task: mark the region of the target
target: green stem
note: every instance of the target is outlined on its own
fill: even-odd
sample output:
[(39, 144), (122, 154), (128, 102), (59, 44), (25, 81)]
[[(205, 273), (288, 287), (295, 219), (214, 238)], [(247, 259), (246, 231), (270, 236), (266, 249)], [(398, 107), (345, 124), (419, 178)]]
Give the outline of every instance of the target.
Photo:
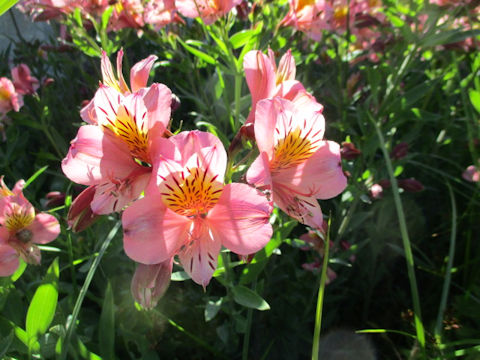
[[(249, 339), (250, 337), (252, 322), (253, 313), (253, 309), (252, 308), (248, 308), (247, 313), (247, 323), (242, 350), (242, 360), (248, 360)], [(256, 292), (257, 278), (256, 276), (255, 278), (252, 285), (252, 290)]]
[(61, 360), (67, 359), (66, 358), (71, 337), (75, 328), (78, 315), (80, 310), (85, 296), (87, 292), (92, 279), (101, 260), (112, 239), (113, 239), (117, 232), (120, 227), (121, 222), (117, 222), (108, 234), (103, 243), (99, 251), (98, 255), (93, 261), (84, 283), (77, 298), (74, 308), (72, 313), (70, 322), (67, 322), (66, 329), (65, 340), (63, 343), (60, 359)]
[(326, 282), (329, 257), (329, 253), (330, 231), (331, 224), (330, 217), (328, 225), (328, 229), (324, 247), (324, 255), (322, 269), (318, 294), (315, 321), (315, 325), (313, 341), (312, 350), (312, 360), (318, 360), (319, 349), (319, 345), (321, 326), (322, 317), (323, 303)]
[(411, 289), (414, 312), (417, 340), (424, 351), (425, 349), (425, 335), (422, 321), (420, 304), (417, 284), (414, 267), (414, 261), (404, 212), (402, 202), (400, 198), (398, 183), (395, 177), (393, 168), (388, 151), (387, 151), (384, 138), (379, 126), (368, 112), (367, 113), (376, 130), (384, 157), (389, 175), (397, 213), (407, 266), (407, 271)]
[(457, 211), (454, 194), (451, 185), (447, 182), (451, 202), (452, 214), (452, 225), (451, 230), (450, 243), (447, 266), (445, 276), (439, 308), (435, 329), (435, 338), (438, 346), (441, 344), (442, 330), (443, 330), (442, 323), (447, 302), (450, 287), (451, 279), (451, 270), (453, 266), (453, 262), (455, 254), (457, 222)]
[(78, 289), (76, 278), (76, 274), (75, 267), (73, 263), (74, 262), (73, 251), (72, 241), (71, 236), (71, 234), (68, 230), (67, 235), (67, 240), (68, 254), (70, 269), (72, 280), (74, 291), (74, 293), (76, 293)]

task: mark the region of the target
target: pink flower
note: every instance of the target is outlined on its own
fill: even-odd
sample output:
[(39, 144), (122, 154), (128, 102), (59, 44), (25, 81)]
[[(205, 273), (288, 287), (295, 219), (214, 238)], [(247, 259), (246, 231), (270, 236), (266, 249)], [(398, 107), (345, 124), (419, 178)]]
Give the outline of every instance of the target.
[(250, 90), (252, 98), (252, 107), (247, 119), (246, 124), (253, 123), (255, 119), (255, 111), (257, 104), (260, 100), (277, 96), (290, 100), (303, 107), (307, 106), (311, 106), (319, 110), (323, 109), (323, 106), (316, 102), (315, 98), (307, 92), (301, 83), (295, 79), (296, 71), (295, 61), (289, 49), (280, 60), (278, 68), (277, 68), (273, 51), (269, 48), (267, 56), (259, 51), (254, 50), (247, 53), (244, 58), (243, 62), (247, 84)]
[[(154, 64), (157, 58), (155, 55), (151, 55), (137, 63), (133, 66), (130, 72), (130, 80), (131, 90), (128, 86), (123, 76), (122, 67), (123, 57), (124, 53), (122, 48), (117, 54), (116, 65), (116, 73), (105, 51), (102, 51), (101, 65), (102, 79), (104, 85), (114, 89), (123, 95), (127, 95), (138, 91), (141, 89), (146, 88), (150, 71)], [(80, 110), (80, 114), (83, 120), (88, 123), (93, 124), (97, 123), (95, 108), (92, 100)]]
[(247, 255), (256, 252), (266, 245), (272, 234), (269, 218), (272, 208), (266, 197), (250, 186), (238, 183), (224, 184), (224, 176), (227, 160), (226, 153), (220, 140), (212, 134), (198, 131), (183, 132), (168, 139), (159, 138), (155, 147), (154, 176), (142, 199), (138, 200), (125, 210), (122, 218), (124, 233), (124, 249), (128, 256), (138, 262), (146, 264), (156, 264), (166, 261), (177, 254), (183, 267), (196, 283), (207, 286), (216, 268), (218, 255), (222, 245), (240, 255)]
[(117, 0), (113, 6), (114, 10), (112, 16), (110, 20), (110, 26), (111, 30), (116, 31), (124, 28), (128, 28), (139, 29), (144, 26), (144, 22), (143, 17), (144, 9), (143, 4), (141, 0)]
[(150, 265), (142, 264), (138, 264), (131, 282), (131, 291), (134, 298), (144, 309), (153, 309), (157, 304), (159, 300), (165, 293), (169, 286), (172, 272), (173, 262), (173, 257), (161, 263)]
[(242, 2), (242, 0), (176, 0), (175, 2), (179, 12), (186, 17), (192, 18), (201, 17), (206, 25), (212, 24), (214, 22), (219, 18), (225, 15), (234, 7)]
[(31, 76), (30, 70), (28, 66), (24, 64), (21, 64), (11, 69), (12, 78), (16, 91), (20, 94), (25, 95), (29, 95), (34, 94), (39, 87), (39, 82), (37, 78)]
[(324, 0), (289, 0), (290, 10), (281, 22), (281, 25), (288, 26), (292, 26), (297, 30), (303, 32), (312, 39), (316, 41), (320, 41), (322, 37), (322, 31), (329, 28), (328, 20), (333, 12), (333, 10), (329, 4)]
[(473, 166), (475, 165), (471, 165), (466, 168), (466, 169), (462, 174), (463, 179), (464, 179), (470, 182), (479, 182), (480, 180), (480, 172), (477, 167)]
[(376, 199), (377, 200), (383, 198), (383, 187), (379, 184), (378, 183), (372, 185), (369, 191), (369, 193), (372, 199)]
[(9, 111), (13, 110), (17, 112), (23, 105), (23, 96), (17, 92), (13, 83), (6, 77), (2, 77), (0, 80), (0, 118)]
[(175, 4), (175, 0), (157, 0), (155, 1), (151, 1), (146, 4), (143, 15), (145, 23), (154, 25), (155, 29), (158, 30), (166, 25), (179, 20), (179, 16), (177, 14), (177, 10)]
[(284, 212), (301, 222), (316, 229), (320, 229), (323, 222), (321, 209), (316, 199), (326, 199), (334, 197), (343, 191), (347, 182), (341, 167), (340, 146), (335, 142), (323, 140), (325, 125), (324, 119), (320, 111), (315, 111), (309, 108), (299, 109), (290, 101), (279, 98), (261, 100), (257, 106), (255, 118), (255, 135), (260, 154), (247, 171), (247, 181), (251, 184), (272, 191), (273, 200)]
[(5, 185), (1, 178), (2, 194), (0, 197), (0, 276), (9, 276), (14, 273), (19, 265), (19, 255), (26, 262), (39, 265), (41, 257), (39, 249), (35, 244), (45, 244), (54, 240), (60, 234), (60, 227), (58, 222), (54, 216), (44, 213), (39, 213), (35, 215), (35, 211), (33, 207), (23, 195), (22, 190), (24, 182), (22, 181), (17, 182), (13, 191), (10, 191)]
[(152, 56), (136, 64), (131, 70), (131, 92), (121, 74), (121, 52), (117, 60), (117, 77), (114, 72), (105, 54), (102, 60), (102, 71), (104, 83), (97, 91), (87, 112), (91, 125), (82, 126), (72, 144), (66, 157), (62, 162), (62, 169), (69, 179), (77, 183), (95, 187), (95, 193), (91, 205), (94, 214), (104, 214), (119, 211), (140, 195), (148, 183), (152, 168), (151, 145), (163, 135), (170, 121), (171, 92), (165, 85), (156, 83), (145, 89), (149, 71), (156, 57)]

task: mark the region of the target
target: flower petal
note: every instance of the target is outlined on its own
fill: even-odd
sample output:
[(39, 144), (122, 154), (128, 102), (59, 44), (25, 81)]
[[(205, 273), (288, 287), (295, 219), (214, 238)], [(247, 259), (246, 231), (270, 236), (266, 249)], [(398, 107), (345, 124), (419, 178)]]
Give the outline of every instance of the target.
[(4, 277), (12, 275), (15, 272), (19, 265), (19, 261), (17, 252), (13, 248), (6, 244), (0, 244), (0, 276)]
[(191, 277), (193, 281), (205, 287), (207, 286), (217, 266), (217, 258), (221, 248), (221, 243), (216, 239), (211, 237), (208, 230), (208, 227), (201, 220), (194, 223), (194, 225), (185, 248), (179, 252), (179, 258), (184, 269)]
[(188, 236), (188, 232), (191, 222), (188, 218), (177, 214), (167, 208), (163, 203), (159, 195), (151, 195), (138, 200), (125, 210), (122, 217), (122, 221), (124, 232), (124, 248), (127, 255), (134, 260), (146, 264), (156, 264), (165, 261), (173, 256), (183, 244)]
[(142, 94), (143, 100), (148, 112), (148, 129), (152, 129), (156, 124), (161, 123), (164, 129), (168, 127), (170, 121), (171, 111), (172, 94), (170, 89), (166, 86), (162, 84), (154, 83), (151, 87), (140, 93)]
[(134, 65), (131, 70), (130, 75), (130, 83), (132, 92), (136, 92), (142, 88), (146, 87), (150, 71), (154, 63), (157, 59), (157, 56), (151, 55), (147, 58), (142, 60)]
[(341, 164), (340, 147), (338, 144), (332, 141), (322, 141), (318, 150), (306, 161), (297, 166), (288, 168), (274, 173), (272, 176), (272, 180), (274, 187), (278, 185), (291, 189), (293, 192), (307, 196), (313, 196), (320, 199), (328, 199), (336, 196), (344, 190), (347, 184), (347, 180), (342, 170)]
[(31, 230), (33, 237), (32, 242), (39, 244), (45, 244), (50, 242), (57, 238), (60, 233), (60, 226), (58, 220), (52, 215), (44, 213), (38, 213), (35, 217), (33, 223), (29, 225), (26, 229)]
[(246, 174), (246, 178), (248, 183), (253, 185), (257, 187), (270, 186), (271, 184), (271, 173), (270, 173), (268, 157), (266, 152), (262, 152), (255, 160), (251, 165), (248, 170)]
[(135, 169), (142, 166), (137, 164), (133, 161), (127, 146), (110, 135), (103, 132), (100, 127), (92, 125), (85, 125), (80, 128), (75, 139), (71, 143), (69, 151), (67, 155), (62, 162), (62, 170), (69, 179), (80, 184), (89, 185), (99, 184), (110, 177), (124, 178)]
[(216, 205), (208, 215), (209, 226), (212, 232), (214, 239), (219, 240), (226, 247), (236, 253), (242, 255), (246, 255), (254, 253), (258, 251), (266, 245), (270, 239), (272, 234), (272, 227), (269, 222), (269, 218), (272, 210), (272, 205), (260, 192), (245, 184), (232, 183), (225, 186), (221, 196)]

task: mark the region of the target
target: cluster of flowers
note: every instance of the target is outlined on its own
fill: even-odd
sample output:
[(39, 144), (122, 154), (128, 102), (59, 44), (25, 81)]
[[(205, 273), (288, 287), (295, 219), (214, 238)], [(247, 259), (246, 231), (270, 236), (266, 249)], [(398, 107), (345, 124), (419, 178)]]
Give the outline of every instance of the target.
[(201, 17), (208, 25), (220, 17), (226, 14), (234, 7), (240, 4), (243, 0), (113, 0), (23, 0), (18, 6), (21, 11), (28, 13), (37, 21), (42, 21), (60, 18), (64, 15), (71, 13), (77, 8), (87, 17), (99, 18), (108, 7), (112, 7), (112, 14), (109, 25), (109, 30), (116, 31), (123, 28), (130, 28), (139, 29), (148, 24), (152, 25), (157, 29), (174, 22), (183, 22), (179, 14), (191, 18)]
[(290, 8), (288, 13), (282, 21), (282, 25), (289, 25), (305, 33), (314, 40), (319, 41), (322, 37), (324, 31), (332, 32), (341, 34), (347, 31), (356, 36), (356, 46), (363, 49), (368, 48), (368, 46), (375, 39), (379, 37), (379, 33), (372, 27), (382, 24), (385, 18), (381, 11), (382, 4), (380, 0), (309, 0), (289, 0)]
[(38, 79), (32, 76), (30, 70), (26, 64), (21, 64), (11, 69), (11, 75), (13, 82), (6, 77), (0, 77), (0, 131), (5, 141), (4, 125), (10, 121), (6, 115), (11, 110), (18, 112), (23, 105), (23, 96), (34, 94), (39, 87), (39, 83)]
[(3, 175), (0, 179), (0, 276), (11, 276), (19, 266), (19, 257), (29, 264), (40, 264), (41, 256), (40, 251), (36, 244), (45, 244), (54, 240), (60, 234), (60, 225), (54, 216), (46, 213), (41, 212), (36, 214), (34, 209), (30, 202), (25, 198), (22, 191), (25, 183), (23, 180), (18, 181), (12, 191), (4, 184)]
[(273, 201), (289, 215), (315, 229), (322, 227), (323, 219), (317, 200), (337, 196), (346, 187), (346, 179), (342, 171), (339, 145), (323, 139), (325, 123), (322, 113), (323, 108), (295, 77), (295, 62), (289, 51), (285, 54), (277, 68), (271, 50), (268, 57), (257, 50), (246, 54), (244, 64), (248, 86), (252, 93), (252, 111), (246, 124), (239, 134), (250, 134), (258, 146), (259, 155), (247, 171), (247, 183), (230, 183), (225, 177), (227, 166), (227, 154), (220, 140), (212, 134), (195, 130), (172, 134), (169, 130), (172, 100), (170, 88), (156, 82), (147, 88), (148, 75), (156, 57), (152, 55), (136, 64), (131, 70), (129, 88), (122, 74), (122, 51), (118, 54), (116, 75), (105, 52), (101, 62), (103, 81), (92, 100), (80, 113), (88, 125), (81, 126), (62, 164), (63, 172), (74, 182), (89, 186), (74, 200), (68, 221), (74, 230), (80, 230), (89, 225), (97, 215), (123, 211), (122, 217), (124, 248), (127, 255), (140, 264), (133, 279), (132, 290), (137, 301), (146, 307), (154, 306), (168, 284), (174, 256), (178, 255), (180, 263), (193, 280), (205, 287), (209, 282), (217, 265), (217, 258), (222, 246), (242, 256), (253, 254), (266, 245), (273, 232), (269, 221)]

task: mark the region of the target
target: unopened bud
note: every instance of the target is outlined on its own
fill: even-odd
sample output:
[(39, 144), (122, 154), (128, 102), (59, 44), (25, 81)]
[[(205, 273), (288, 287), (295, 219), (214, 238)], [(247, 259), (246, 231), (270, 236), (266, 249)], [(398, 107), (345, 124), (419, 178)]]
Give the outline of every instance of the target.
[(342, 142), (341, 155), (342, 159), (348, 160), (352, 160), (356, 158), (361, 155), (362, 152), (358, 149), (357, 149), (353, 143), (347, 142)]
[(471, 165), (467, 167), (467, 168), (462, 174), (463, 179), (470, 182), (479, 182), (480, 180), (480, 172), (478, 168), (473, 165)]
[(84, 230), (90, 226), (96, 219), (99, 215), (94, 214), (92, 210), (90, 205), (93, 200), (96, 190), (96, 186), (90, 186), (84, 190), (76, 197), (71, 206), (68, 213), (67, 220), (69, 227), (75, 232), (79, 232)]
[(46, 208), (50, 208), (60, 206), (64, 204), (66, 195), (63, 193), (57, 191), (53, 191), (46, 194), (47, 203), (46, 201), (45, 205)]
[(408, 143), (404, 142), (397, 144), (393, 149), (390, 155), (392, 159), (397, 160), (404, 158), (408, 153), (409, 147)]
[(176, 111), (180, 106), (181, 105), (181, 101), (177, 95), (172, 93), (171, 107), (171, 111), (172, 113)]
[(373, 184), (370, 189), (369, 192), (371, 198), (374, 199), (381, 199), (383, 196), (383, 188), (381, 185), (377, 184)]
[(134, 298), (142, 307), (148, 310), (154, 308), (157, 304), (159, 300), (165, 293), (169, 286), (173, 264), (173, 257), (159, 264), (148, 265), (144, 264), (138, 264), (137, 268), (133, 276), (131, 284), (131, 291)]
[(398, 186), (408, 192), (419, 192), (425, 189), (424, 188), (424, 187), (422, 183), (421, 183), (417, 180), (413, 178), (409, 178), (411, 179), (404, 179), (398, 180)]

